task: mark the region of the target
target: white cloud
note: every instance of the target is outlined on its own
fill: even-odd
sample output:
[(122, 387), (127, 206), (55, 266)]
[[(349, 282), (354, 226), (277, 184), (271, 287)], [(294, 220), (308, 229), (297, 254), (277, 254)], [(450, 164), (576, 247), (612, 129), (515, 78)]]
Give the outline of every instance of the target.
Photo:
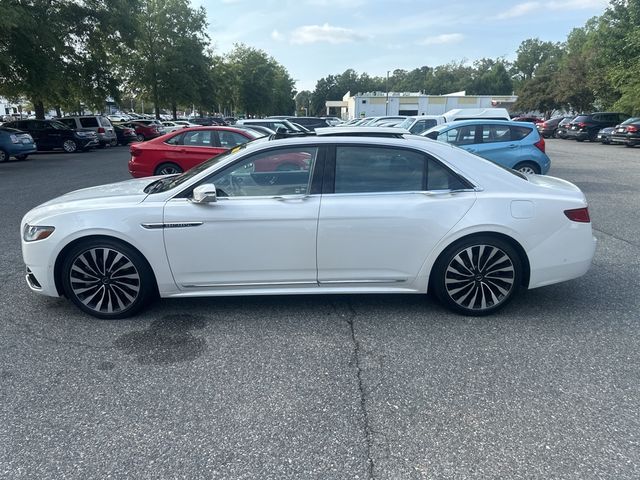
[(350, 42), (365, 40), (366, 36), (355, 31), (355, 30), (339, 27), (334, 27), (326, 23), (323, 25), (311, 25), (298, 27), (292, 32), (291, 39), (291, 43), (296, 44), (318, 43), (322, 42), (331, 44), (352, 43)]
[(417, 43), (423, 45), (437, 45), (452, 44), (459, 43), (465, 39), (464, 35), (460, 33), (452, 33), (448, 34), (443, 34), (426, 38)]
[(271, 34), (271, 38), (276, 41), (280, 41), (284, 40), (284, 35), (280, 33), (277, 29), (274, 29)]
[(534, 11), (540, 10), (542, 7), (540, 2), (527, 2), (519, 4), (497, 15), (497, 19), (506, 19), (519, 17), (527, 14)]

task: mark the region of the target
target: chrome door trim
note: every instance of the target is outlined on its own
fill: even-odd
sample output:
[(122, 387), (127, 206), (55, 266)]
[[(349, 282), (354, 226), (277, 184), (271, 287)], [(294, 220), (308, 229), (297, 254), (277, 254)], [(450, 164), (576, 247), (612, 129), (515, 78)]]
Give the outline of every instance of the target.
[(141, 226), (146, 229), (154, 229), (175, 228), (179, 228), (196, 227), (201, 225), (205, 222), (199, 221), (187, 221), (185, 222), (174, 222), (168, 223), (158, 222), (146, 223), (142, 223)]
[(214, 283), (192, 284), (186, 284), (180, 285), (184, 288), (198, 288), (221, 287), (250, 287), (273, 286), (303, 285), (317, 285), (317, 281), (292, 281), (290, 282), (260, 282), (238, 283)]
[(319, 285), (332, 284), (370, 284), (393, 283), (403, 283), (407, 281), (407, 279), (368, 279), (364, 280), (331, 280), (319, 281)]

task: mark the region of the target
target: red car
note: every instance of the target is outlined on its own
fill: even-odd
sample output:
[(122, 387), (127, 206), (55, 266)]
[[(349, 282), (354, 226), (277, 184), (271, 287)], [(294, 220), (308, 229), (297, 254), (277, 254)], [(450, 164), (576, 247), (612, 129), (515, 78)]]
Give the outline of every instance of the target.
[(147, 140), (159, 137), (159, 136), (163, 135), (164, 131), (161, 124), (155, 123), (152, 121), (135, 121), (131, 122), (118, 124), (121, 126), (126, 128), (130, 128), (135, 130), (137, 140), (141, 142)]
[(134, 177), (140, 177), (180, 173), (189, 169), (236, 146), (250, 141), (261, 136), (258, 132), (231, 127), (217, 126), (207, 126), (181, 129), (143, 143), (132, 144), (130, 148), (131, 158), (128, 165), (130, 174)]

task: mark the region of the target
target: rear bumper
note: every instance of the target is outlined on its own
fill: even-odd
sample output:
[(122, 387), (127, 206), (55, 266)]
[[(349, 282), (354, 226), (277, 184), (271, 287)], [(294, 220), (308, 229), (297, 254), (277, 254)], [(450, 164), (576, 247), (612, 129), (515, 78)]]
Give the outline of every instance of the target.
[[(544, 242), (535, 247), (529, 254), (531, 269), (529, 288), (536, 288), (577, 278), (583, 275), (589, 270), (596, 250), (597, 240), (593, 237), (591, 224), (571, 222), (564, 228), (558, 231)], [(571, 245), (571, 249), (558, 249), (558, 245)]]
[(35, 144), (10, 144), (7, 146), (3, 146), (3, 150), (4, 148), (10, 156), (22, 155), (26, 155), (37, 152), (37, 148)]

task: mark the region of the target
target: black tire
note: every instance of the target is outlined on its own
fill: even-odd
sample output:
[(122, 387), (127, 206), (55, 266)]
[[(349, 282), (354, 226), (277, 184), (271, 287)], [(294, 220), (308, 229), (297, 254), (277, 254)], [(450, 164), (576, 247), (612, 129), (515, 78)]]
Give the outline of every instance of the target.
[(112, 139), (109, 144), (110, 144), (111, 147), (115, 147), (118, 146), (118, 142), (117, 139)]
[(8, 153), (5, 150), (1, 149), (0, 150), (0, 163), (2, 163), (8, 161), (10, 157)]
[(455, 312), (471, 316), (481, 316), (493, 313), (504, 307), (514, 296), (520, 288), (522, 280), (522, 261), (517, 251), (507, 242), (499, 238), (488, 235), (483, 235), (460, 240), (445, 249), (436, 262), (432, 271), (430, 287), (437, 297), (446, 307)]
[(139, 312), (155, 295), (157, 290), (153, 273), (146, 259), (137, 251), (128, 245), (114, 239), (92, 239), (75, 245), (65, 256), (62, 266), (62, 284), (65, 295), (82, 311), (97, 318), (104, 319), (117, 319), (130, 317)]
[(137, 134), (136, 136), (136, 140), (139, 142), (143, 142), (145, 139), (143, 135), (141, 134)]
[(576, 141), (579, 142), (583, 142), (584, 140), (585, 139), (577, 138), (576, 137)]
[(540, 166), (533, 162), (528, 161), (524, 161), (514, 166), (513, 169), (522, 173), (529, 174), (533, 173), (536, 174), (540, 174), (541, 172)]
[(74, 153), (79, 151), (78, 145), (76, 141), (74, 140), (69, 139), (64, 141), (62, 146), (65, 152), (68, 153)]
[(165, 175), (181, 173), (183, 172), (183, 169), (176, 164), (170, 162), (166, 162), (159, 165), (154, 171), (154, 175)]
[(625, 143), (625, 146), (631, 148), (632, 148), (636, 145), (632, 143)]
[(20, 161), (23, 161), (27, 159), (28, 158), (28, 154), (19, 154), (21, 155), (16, 155), (15, 158)]

